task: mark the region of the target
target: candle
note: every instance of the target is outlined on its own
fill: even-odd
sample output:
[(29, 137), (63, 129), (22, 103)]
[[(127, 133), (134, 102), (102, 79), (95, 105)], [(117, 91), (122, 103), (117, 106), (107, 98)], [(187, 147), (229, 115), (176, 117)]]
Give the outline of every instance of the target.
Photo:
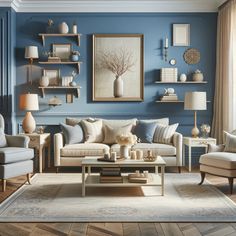
[(138, 160), (142, 160), (143, 158), (143, 151), (141, 150), (136, 150), (136, 159)]
[(131, 159), (134, 160), (136, 159), (136, 151), (131, 151), (130, 154)]
[(165, 38), (165, 48), (168, 48), (168, 38)]
[(143, 171), (144, 176), (147, 178), (148, 178), (149, 172), (147, 171)]

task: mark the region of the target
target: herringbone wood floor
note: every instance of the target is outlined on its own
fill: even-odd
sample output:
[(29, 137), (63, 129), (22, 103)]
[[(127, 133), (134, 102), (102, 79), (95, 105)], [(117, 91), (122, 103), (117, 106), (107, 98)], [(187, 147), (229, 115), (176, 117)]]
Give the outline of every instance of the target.
[[(201, 235), (214, 236), (236, 236), (236, 223), (175, 223), (0, 223), (0, 236), (22, 236), (31, 235), (50, 236), (55, 235), (64, 236), (68, 235), (73, 236), (80, 236), (84, 235), (93, 236), (110, 236), (108, 235), (116, 236), (120, 235), (129, 236), (153, 236), (157, 235), (166, 236), (197, 236)], [(26, 176), (21, 176), (16, 178), (9, 180), (7, 184), (7, 189), (5, 193), (0, 193), (0, 202), (7, 198), (10, 195), (26, 181)], [(232, 195), (228, 195), (228, 184), (227, 179), (211, 176), (206, 177), (220, 190), (231, 198), (236, 203), (236, 193)], [(196, 168), (193, 172), (199, 172)], [(175, 171), (171, 169), (167, 172)], [(182, 171), (186, 173), (186, 170)]]

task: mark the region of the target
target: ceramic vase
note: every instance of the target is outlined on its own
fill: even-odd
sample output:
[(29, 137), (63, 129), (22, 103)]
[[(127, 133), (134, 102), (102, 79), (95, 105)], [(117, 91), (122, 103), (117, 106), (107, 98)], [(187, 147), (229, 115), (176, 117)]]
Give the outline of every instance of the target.
[(77, 34), (77, 25), (75, 24), (73, 24), (72, 30), (73, 34)]
[(59, 33), (63, 34), (67, 34), (69, 32), (69, 28), (66, 22), (62, 22), (59, 26)]
[(40, 80), (39, 81), (40, 86), (43, 87), (47, 87), (49, 84), (49, 80), (48, 76), (42, 76)]
[(79, 60), (79, 55), (71, 55), (71, 60), (75, 62)]
[(124, 145), (123, 145), (121, 146), (120, 147), (120, 157), (122, 158), (126, 158), (126, 160), (129, 156), (129, 147)]
[(204, 78), (202, 73), (198, 70), (194, 72), (196, 73), (193, 74), (193, 81), (198, 82), (202, 82)]
[(116, 75), (116, 79), (114, 81), (114, 97), (119, 98), (119, 97), (123, 97), (123, 81), (121, 77), (117, 76)]
[(187, 78), (186, 74), (181, 74), (180, 77), (180, 81), (182, 82), (186, 82)]

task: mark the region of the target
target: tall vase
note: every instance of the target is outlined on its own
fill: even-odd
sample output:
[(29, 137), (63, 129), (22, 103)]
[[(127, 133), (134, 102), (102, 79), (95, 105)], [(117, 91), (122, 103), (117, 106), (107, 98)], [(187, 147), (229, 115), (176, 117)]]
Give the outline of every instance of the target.
[(124, 145), (123, 145), (121, 146), (120, 147), (120, 157), (122, 158), (126, 158), (126, 160), (129, 156), (129, 147)]
[(121, 77), (120, 76), (116, 76), (116, 79), (114, 81), (114, 97), (123, 97), (123, 81)]

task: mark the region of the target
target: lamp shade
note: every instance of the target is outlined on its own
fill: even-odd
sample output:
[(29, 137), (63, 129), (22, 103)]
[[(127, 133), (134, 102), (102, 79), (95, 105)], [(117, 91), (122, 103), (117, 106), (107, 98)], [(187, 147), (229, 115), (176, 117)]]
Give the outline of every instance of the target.
[(25, 110), (30, 111), (39, 110), (38, 95), (39, 94), (33, 94), (27, 93), (29, 94), (24, 94), (20, 95), (20, 108), (21, 110)]
[(206, 100), (206, 92), (187, 92), (185, 93), (184, 108), (186, 110), (196, 110), (194, 111), (201, 110), (205, 110), (207, 109)]
[(36, 46), (28, 46), (26, 47), (25, 48), (25, 58), (29, 59), (32, 58), (39, 58), (38, 53), (38, 47)]

